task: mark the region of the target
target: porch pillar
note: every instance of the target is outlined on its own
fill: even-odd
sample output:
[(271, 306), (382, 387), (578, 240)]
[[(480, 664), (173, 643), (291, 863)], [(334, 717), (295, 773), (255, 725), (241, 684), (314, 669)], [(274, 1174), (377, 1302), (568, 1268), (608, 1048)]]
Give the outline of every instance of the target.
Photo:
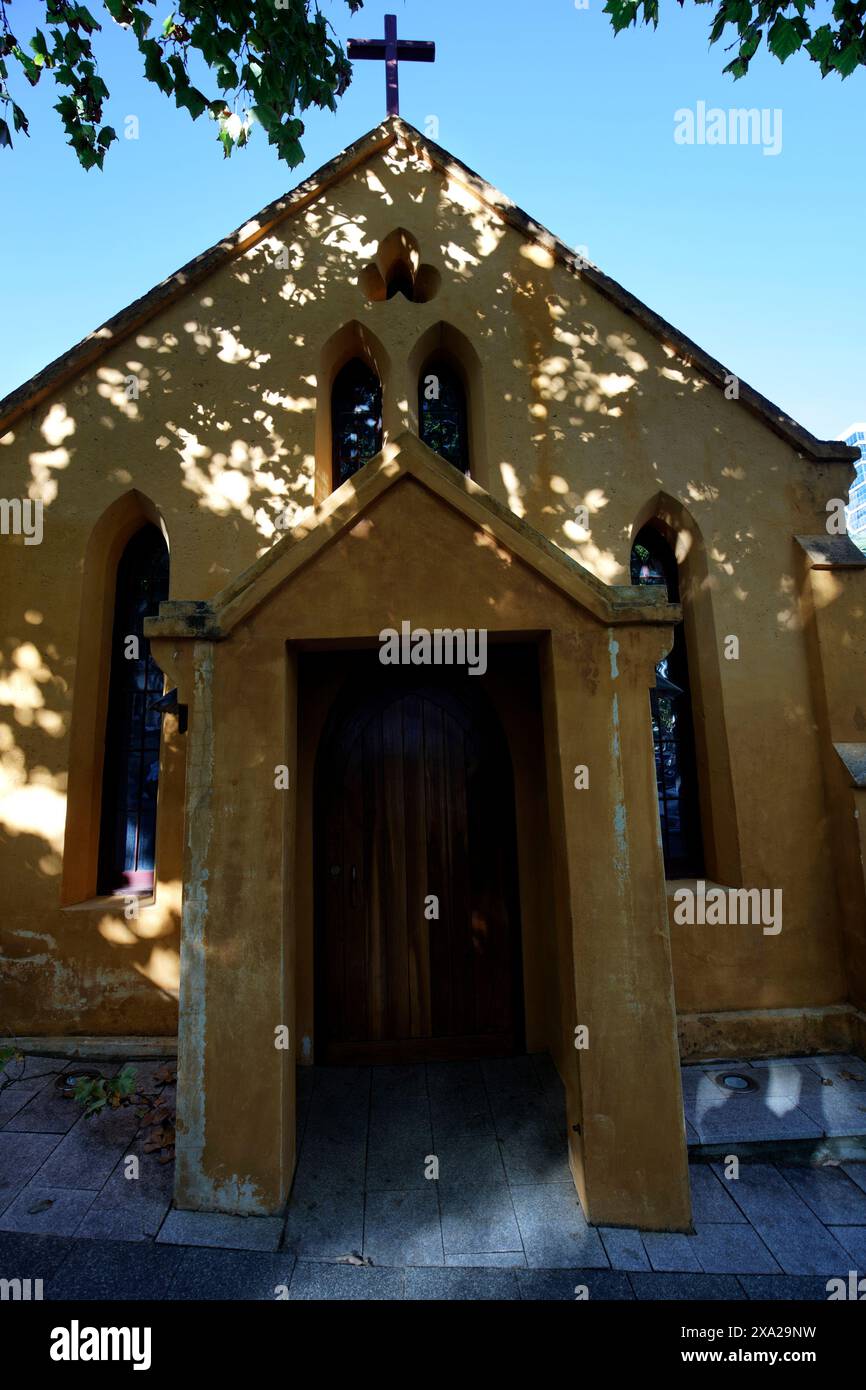
[[(194, 641), (186, 690), (180, 690), (189, 707), (179, 1038), (177, 1153), (175, 1200), (180, 1208), (258, 1215), (279, 1213), (287, 1197), (295, 1161), (295, 1021), (286, 933), (286, 867), (292, 863), (296, 777), (295, 669), (282, 642), (254, 642), (242, 627), (226, 641)], [(278, 1029), (287, 1029), (289, 1048), (276, 1047)]]
[[(663, 864), (657, 809), (649, 698), (655, 665), (670, 644), (669, 627), (600, 627), (592, 642), (569, 634), (553, 633), (547, 657), (547, 683), (555, 710), (555, 730), (548, 753), (548, 774), (555, 801), (554, 827), (560, 818), (558, 898), (566, 919), (567, 946), (559, 966), (571, 969), (573, 982), (563, 986), (563, 1056), (568, 1056), (566, 1081), (571, 1169), (590, 1222), (654, 1230), (690, 1230), (691, 1210)], [(575, 1048), (574, 1029), (587, 1028), (587, 1048)], [(588, 787), (575, 787), (575, 768), (588, 770)], [(566, 1017), (571, 998), (575, 1015)]]

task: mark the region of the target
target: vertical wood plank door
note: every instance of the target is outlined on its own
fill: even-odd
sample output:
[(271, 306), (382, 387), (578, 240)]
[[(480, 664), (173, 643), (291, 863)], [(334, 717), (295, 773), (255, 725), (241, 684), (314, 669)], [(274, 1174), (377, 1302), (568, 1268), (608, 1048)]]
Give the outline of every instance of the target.
[(316, 1057), (329, 1063), (392, 1062), (507, 1054), (523, 1049), (522, 1004), (513, 781), (507, 744), (492, 709), (463, 683), (397, 676), (361, 692), (351, 705), (344, 699), (323, 738), (316, 773)]

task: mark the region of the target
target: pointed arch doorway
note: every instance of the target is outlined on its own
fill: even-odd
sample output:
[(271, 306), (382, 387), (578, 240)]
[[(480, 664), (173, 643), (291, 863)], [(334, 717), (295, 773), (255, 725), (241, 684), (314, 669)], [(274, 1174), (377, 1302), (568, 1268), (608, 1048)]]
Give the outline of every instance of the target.
[(317, 1060), (329, 1063), (399, 1063), (448, 1058), (506, 1055), (523, 1050), (523, 1006), (513, 777), (508, 745), (494, 709), (472, 677), (428, 669), (422, 673), (378, 667), (364, 680), (351, 679), (335, 704), (320, 743), (315, 776), (315, 996)]

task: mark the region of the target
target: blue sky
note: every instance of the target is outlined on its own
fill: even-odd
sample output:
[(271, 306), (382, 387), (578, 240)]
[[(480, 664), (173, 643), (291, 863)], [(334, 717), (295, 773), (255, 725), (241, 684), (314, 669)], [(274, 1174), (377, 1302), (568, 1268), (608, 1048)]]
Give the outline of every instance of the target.
[[(820, 437), (831, 437), (866, 412), (866, 276), (864, 272), (864, 70), (841, 84), (797, 55), (783, 66), (763, 54), (739, 84), (722, 75), (724, 49), (706, 42), (711, 6), (663, 4), (660, 28), (614, 35), (599, 0), (578, 11), (573, 0), (369, 0), (354, 18), (338, 0), (322, 3), (341, 38), (379, 36), (385, 11), (397, 12), (401, 37), (436, 40), (436, 64), (401, 64), (401, 113), (422, 130), (429, 115), (438, 117), (440, 142), (569, 244), (583, 247), (600, 267)], [(31, 117), (31, 138), (0, 154), (2, 294), (1, 396), (379, 122), (385, 109), (383, 64), (362, 62), (337, 114), (308, 112), (305, 165), (293, 171), (280, 164), (259, 130), (247, 149), (224, 161), (207, 118), (194, 123), (144, 80), (134, 43), (106, 17), (97, 48), (112, 97), (106, 117), (121, 133), (127, 114), (139, 117), (140, 137), (113, 146), (103, 173), (81, 171), (52, 110), (53, 83), (15, 93)], [(782, 146), (778, 155), (765, 155), (759, 145), (684, 145), (674, 142), (675, 111), (708, 107), (756, 107), (782, 111)], [(34, 0), (14, 0), (10, 10), (18, 38), (29, 37), (43, 7)]]

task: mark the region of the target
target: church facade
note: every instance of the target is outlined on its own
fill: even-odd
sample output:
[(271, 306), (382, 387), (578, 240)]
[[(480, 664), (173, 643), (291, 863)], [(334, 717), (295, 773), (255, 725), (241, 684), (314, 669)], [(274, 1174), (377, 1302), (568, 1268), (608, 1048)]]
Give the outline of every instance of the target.
[(3, 1030), (20, 1038), (179, 1039), (177, 1204), (253, 1215), (281, 1210), (293, 1182), (297, 1065), (392, 1063), (550, 1051), (566, 1087), (570, 1167), (589, 1221), (683, 1231), (691, 1225), (679, 1059), (866, 1050), (866, 559), (835, 523), (854, 473), (855, 449), (815, 438), (406, 122), (392, 118), (0, 403), (3, 516)]

